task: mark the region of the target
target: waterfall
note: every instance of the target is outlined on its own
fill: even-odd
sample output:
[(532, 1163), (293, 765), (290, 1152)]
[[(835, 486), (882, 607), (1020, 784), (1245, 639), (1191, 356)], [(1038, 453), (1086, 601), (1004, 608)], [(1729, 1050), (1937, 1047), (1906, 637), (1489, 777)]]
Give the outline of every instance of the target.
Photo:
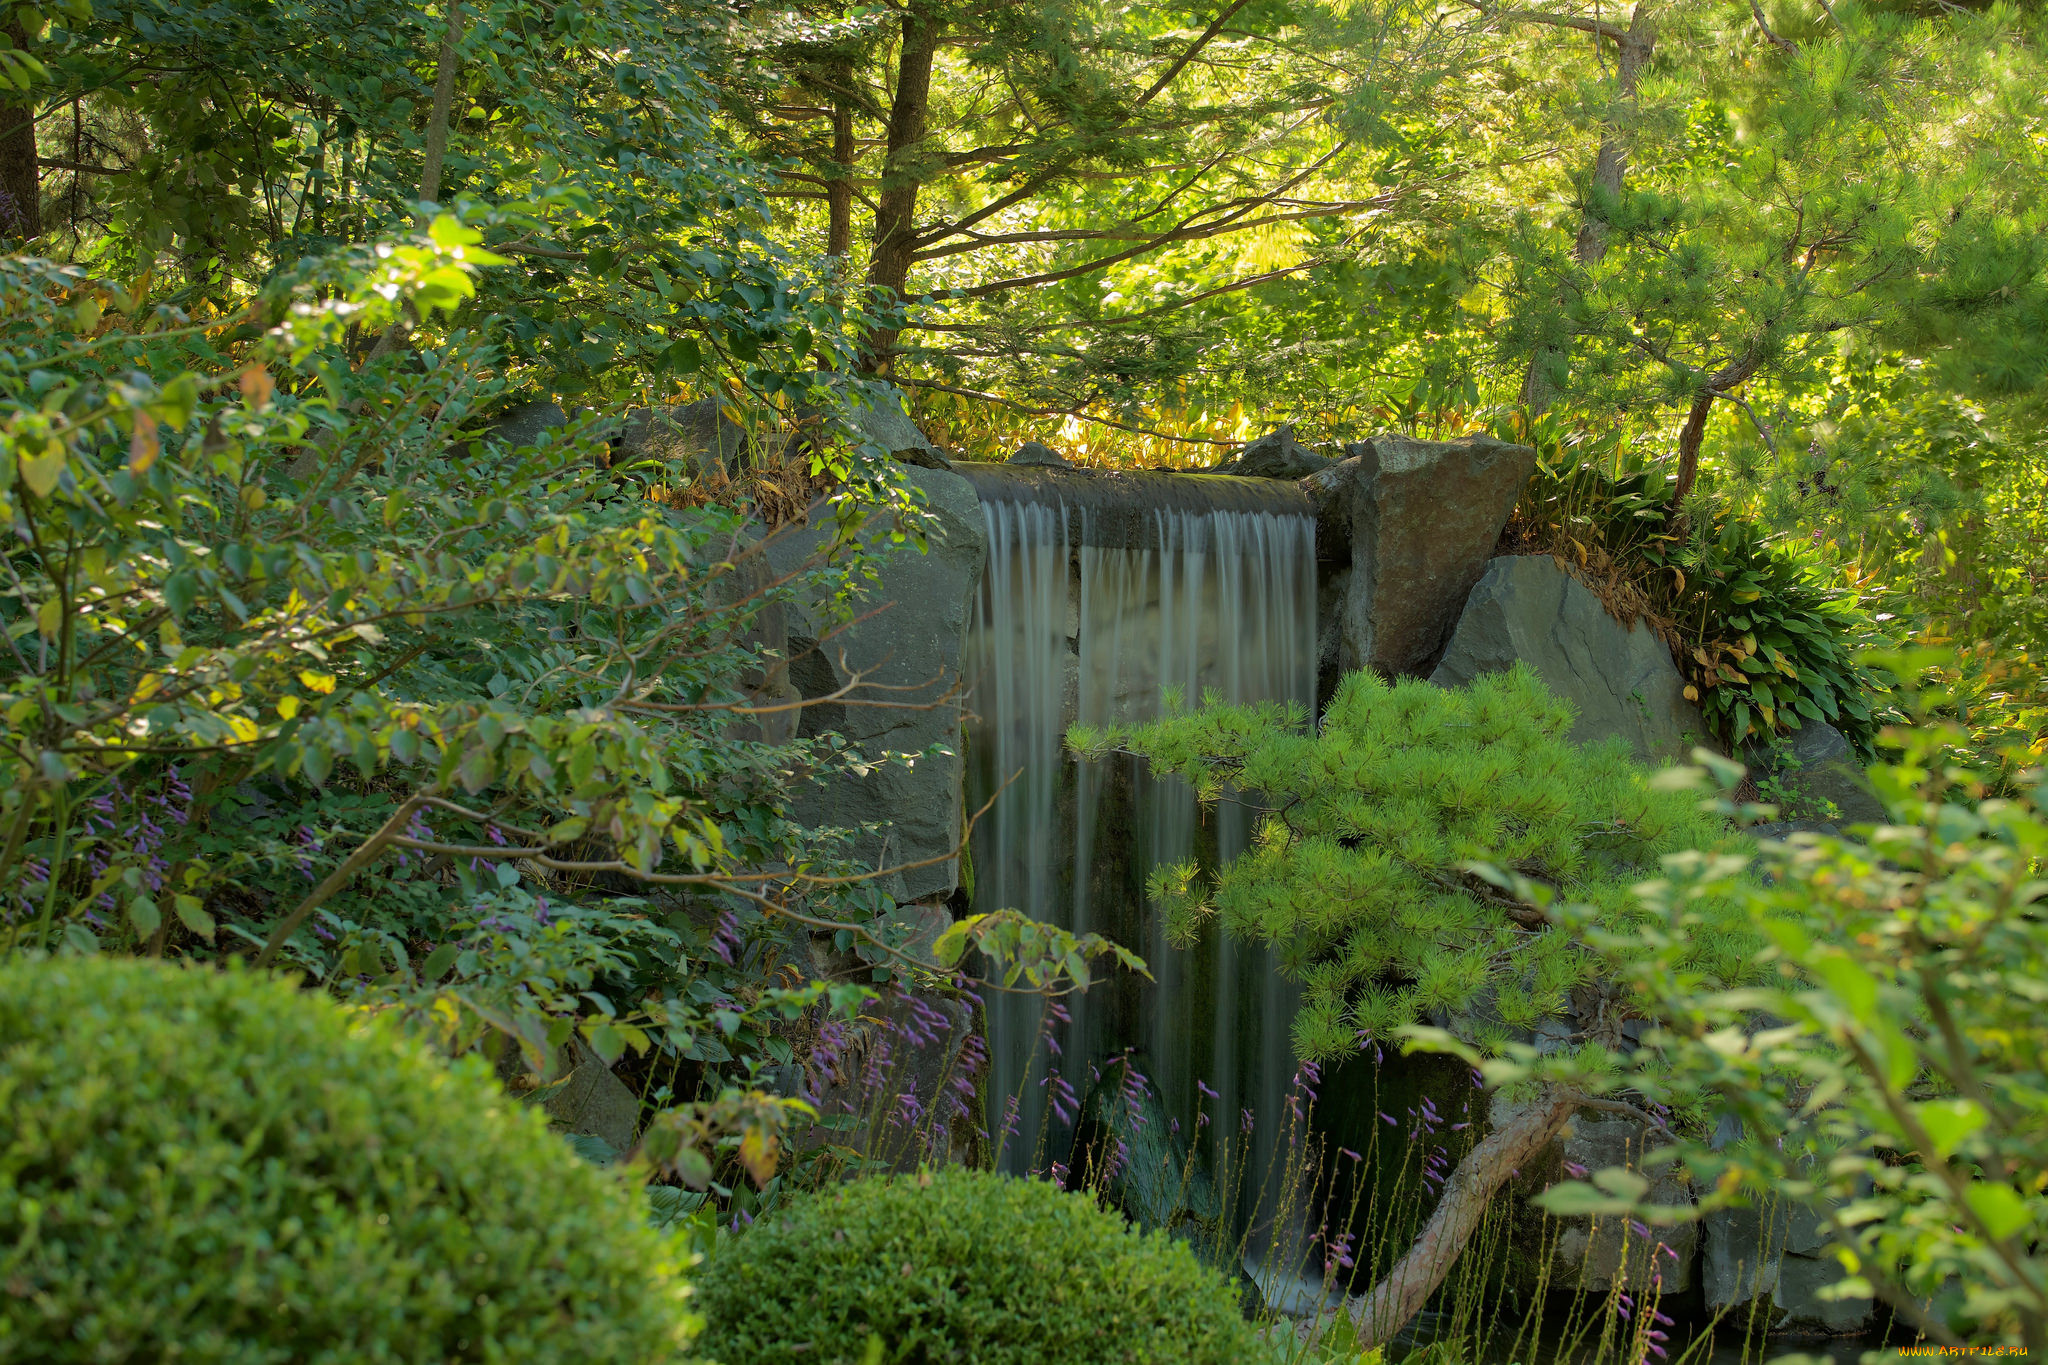
[[(1248, 812), (1228, 803), (1205, 817), (1183, 783), (1154, 778), (1130, 761), (1078, 764), (1063, 746), (1067, 726), (1156, 717), (1171, 692), (1193, 705), (1209, 694), (1230, 701), (1290, 699), (1312, 706), (1316, 681), (1314, 523), (1288, 487), (1234, 479), (1177, 479), (1171, 498), (1109, 498), (1076, 478), (1028, 482), (991, 473), (976, 479), (988, 527), (989, 561), (969, 642), (974, 718), (967, 733), (970, 810), (1009, 783), (976, 828), (971, 848), (974, 909), (1014, 908), (1034, 918), (1112, 938), (1144, 956), (1155, 981), (1118, 971), (1068, 1002), (1070, 1022), (1043, 1021), (1037, 997), (992, 995), (988, 1001), (992, 1051), (991, 1134), (1004, 1141), (1003, 1166), (1018, 1173), (1064, 1159), (1071, 1129), (1047, 1115), (1055, 1074), (1085, 1096), (1095, 1064), (1129, 1049), (1152, 1079), (1184, 1136), (1228, 1137), (1256, 1173), (1270, 1161), (1292, 1066), (1290, 1027), (1298, 993), (1261, 950), (1212, 931), (1193, 949), (1170, 948), (1143, 885), (1153, 866), (1195, 857), (1212, 865), (1242, 852), (1252, 829)], [(1001, 1130), (1010, 1097), (1022, 1097), (1008, 1139)], [(1142, 493), (1162, 485), (1124, 477)], [(1047, 1026), (1057, 1055), (1039, 1041)]]

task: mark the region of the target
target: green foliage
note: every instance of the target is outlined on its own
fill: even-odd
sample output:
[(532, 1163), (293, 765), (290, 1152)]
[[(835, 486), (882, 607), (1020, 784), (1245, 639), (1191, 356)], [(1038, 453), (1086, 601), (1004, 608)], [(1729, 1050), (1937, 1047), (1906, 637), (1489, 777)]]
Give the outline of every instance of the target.
[[(1365, 672), (1345, 676), (1316, 733), (1305, 733), (1299, 712), (1275, 705), (1209, 706), (1130, 729), (1070, 734), (1069, 743), (1086, 757), (1124, 749), (1193, 784), (1203, 801), (1256, 799), (1263, 812), (1253, 847), (1205, 881), (1192, 865), (1158, 869), (1149, 884), (1175, 938), (1186, 943), (1213, 917), (1233, 936), (1274, 945), (1284, 969), (1305, 983), (1293, 1038), (1302, 1058), (1324, 1060), (1351, 1054), (1364, 1036), (1386, 1039), (1427, 1015), (1448, 1016), (1484, 1048), (1560, 1009), (1570, 990), (1599, 969), (1563, 936), (1545, 931), (1544, 899), (1553, 892), (1594, 902), (1618, 929), (1639, 914), (1627, 888), (1664, 853), (1716, 844), (1716, 829), (1691, 798), (1653, 790), (1617, 742), (1581, 750), (1564, 739), (1570, 714), (1524, 667), (1452, 691), (1409, 679), (1390, 685)], [(1728, 978), (1742, 960), (1741, 940), (1700, 934), (1692, 946), (1699, 969)]]
[(1827, 587), (1813, 558), (1767, 537), (1748, 519), (1697, 500), (1682, 516), (1669, 507), (1666, 479), (1656, 467), (1627, 469), (1616, 441), (1554, 436), (1556, 423), (1544, 423), (1536, 472), (1518, 503), (1510, 532), (1523, 548), (1552, 552), (1607, 589), (1621, 606), (1646, 612), (1661, 628), (1690, 684), (1689, 692), (1717, 734), (1731, 746), (1799, 729), (1808, 720), (1834, 724), (1867, 756), (1876, 732), (1881, 681), (1854, 658), (1874, 628), (1847, 593)]
[[(2048, 994), (2048, 933), (2043, 919), (2048, 812), (2036, 772), (2020, 800), (1984, 799), (1984, 787), (1940, 759), (1955, 734), (1899, 734), (1904, 759), (1873, 771), (1897, 822), (1874, 829), (1868, 844), (1808, 836), (1764, 847), (1768, 878), (1738, 881), (1740, 862), (1696, 855), (1670, 860), (1668, 877), (1646, 888), (1650, 920), (1626, 940), (1599, 927), (1585, 929), (1587, 941), (1629, 978), (1658, 1024), (1630, 1071), (1630, 1082), (1652, 1099), (1742, 1119), (1743, 1140), (1727, 1145), (1683, 1139), (1677, 1149), (1704, 1194), (1700, 1208), (1775, 1197), (1811, 1207), (1849, 1276), (1843, 1292), (1878, 1296), (1938, 1342), (2041, 1347), (2048, 1334)], [(1761, 983), (1732, 991), (1688, 966), (1691, 942), (1709, 929), (1698, 907), (1733, 896), (1767, 946)], [(1694, 1210), (1643, 1210), (1665, 1221)], [(1563, 1185), (1559, 1199), (1591, 1193)]]
[(957, 1168), (834, 1186), (763, 1221), (721, 1252), (703, 1275), (700, 1304), (708, 1324), (704, 1347), (720, 1359), (776, 1363), (962, 1359), (993, 1365), (1071, 1365), (1105, 1360), (1220, 1365), (1252, 1357), (1252, 1331), (1240, 1317), (1235, 1287), (1163, 1231), (1140, 1235), (1087, 1197), (1047, 1182)]
[(691, 1325), (673, 1245), (639, 1225), (633, 1194), (612, 1176), (576, 1159), (535, 1110), (509, 1099), (480, 1060), (445, 1066), (415, 1044), (282, 981), (249, 974), (105, 958), (14, 962), (0, 967), (0, 1284), (0, 1358), (57, 1362), (171, 1358), (214, 1361), (502, 1360), (655, 1362), (674, 1359)]

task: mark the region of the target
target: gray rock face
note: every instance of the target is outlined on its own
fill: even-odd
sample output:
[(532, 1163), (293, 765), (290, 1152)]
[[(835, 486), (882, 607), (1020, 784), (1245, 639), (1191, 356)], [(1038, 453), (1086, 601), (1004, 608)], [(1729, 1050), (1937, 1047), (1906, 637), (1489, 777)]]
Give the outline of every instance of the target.
[(1339, 545), (1349, 544), (1350, 576), (1339, 612), (1339, 663), (1343, 672), (1369, 666), (1391, 675), (1424, 675), (1434, 666), (1534, 466), (1534, 450), (1478, 437), (1439, 443), (1386, 435), (1347, 448), (1348, 457), (1301, 480), (1318, 510), (1318, 557), (1335, 557)]
[(509, 448), (515, 449), (536, 444), (544, 432), (566, 426), (570, 419), (565, 411), (553, 401), (539, 400), (517, 404), (500, 415), (485, 431), (486, 440), (499, 442)]
[(1803, 1207), (1782, 1204), (1764, 1209), (1742, 1208), (1715, 1210), (1704, 1217), (1703, 1285), (1709, 1311), (1731, 1308), (1730, 1324), (1739, 1324), (1752, 1303), (1758, 1308), (1758, 1324), (1782, 1332), (1805, 1334), (1843, 1334), (1862, 1330), (1872, 1324), (1875, 1304), (1868, 1298), (1822, 1299), (1819, 1292), (1845, 1278), (1841, 1266), (1827, 1250), (1817, 1214)]
[(650, 457), (685, 457), (706, 471), (715, 464), (730, 472), (754, 463), (755, 451), (746, 429), (728, 416), (717, 398), (706, 398), (690, 404), (636, 409), (627, 414), (622, 432), (614, 441), (614, 460)]
[(1235, 452), (1224, 462), (1208, 472), (1248, 477), (1300, 479), (1328, 467), (1333, 462), (1302, 445), (1295, 439), (1293, 426), (1289, 424), (1279, 428)]
[(1645, 763), (1683, 761), (1694, 747), (1709, 742), (1699, 710), (1683, 697), (1684, 683), (1660, 637), (1642, 623), (1627, 628), (1609, 614), (1596, 595), (1547, 556), (1505, 556), (1492, 560), (1470, 595), (1432, 681), (1447, 687), (1462, 686), (1483, 673), (1505, 670), (1519, 660), (1529, 664), (1550, 690), (1570, 702), (1578, 715), (1569, 737), (1581, 745), (1619, 734)]
[(1806, 720), (1801, 728), (1775, 745), (1745, 744), (1742, 758), (1772, 800), (1767, 783), (1774, 778), (1789, 799), (1781, 800), (1781, 817), (1790, 822), (1825, 821), (1838, 826), (1886, 822), (1890, 818), (1847, 737), (1826, 721)]
[[(1633, 1294), (1648, 1290), (1656, 1280), (1667, 1296), (1689, 1290), (1694, 1275), (1698, 1235), (1696, 1223), (1684, 1223), (1648, 1229), (1648, 1238), (1626, 1218), (1565, 1218), (1553, 1250), (1552, 1284), (1602, 1292), (1619, 1283)], [(1689, 1182), (1670, 1164), (1646, 1169), (1643, 1157), (1664, 1142), (1635, 1119), (1582, 1110), (1553, 1148), (1559, 1175), (1576, 1175), (1575, 1167), (1590, 1172), (1622, 1167), (1650, 1180), (1649, 1201), (1662, 1206), (1690, 1205), (1694, 1200)]]
[(1031, 441), (1023, 444), (1010, 458), (1007, 463), (1025, 466), (1036, 466), (1060, 468), (1073, 468), (1072, 464), (1049, 447), (1039, 442)]
[(907, 415), (900, 391), (889, 385), (870, 385), (868, 395), (874, 406), (849, 408), (848, 417), (866, 440), (895, 458), (920, 467), (944, 469), (951, 467), (938, 449)]
[[(886, 527), (866, 533), (881, 558), (878, 582), (869, 589), (865, 609), (882, 608), (875, 615), (819, 644), (832, 625), (816, 608), (794, 603), (788, 609), (788, 678), (806, 698), (837, 693), (859, 672), (864, 681), (908, 690), (861, 694), (801, 711), (799, 733), (837, 732), (872, 759), (887, 752), (920, 753), (937, 743), (946, 753), (919, 758), (912, 765), (880, 764), (864, 777), (841, 775), (799, 793), (793, 812), (806, 825), (852, 829), (873, 825), (852, 843), (854, 855), (875, 868), (939, 860), (903, 871), (892, 891), (899, 903), (946, 895), (958, 884), (958, 858), (948, 857), (962, 833), (961, 717), (957, 697), (947, 697), (957, 687), (973, 598), (986, 555), (986, 535), (978, 498), (965, 478), (949, 472), (912, 468), (905, 476), (925, 493), (935, 520), (926, 554), (909, 544), (886, 547)], [(825, 543), (826, 533), (799, 528), (770, 539), (768, 561), (778, 575), (793, 573)], [(886, 708), (859, 705), (861, 696), (892, 704)], [(930, 709), (902, 709), (904, 704), (930, 704)]]
[(640, 1108), (638, 1096), (624, 1084), (579, 1035), (558, 1051), (556, 1066), (567, 1074), (553, 1084), (535, 1087), (518, 1047), (508, 1046), (498, 1061), (498, 1076), (514, 1090), (544, 1107), (553, 1128), (568, 1135), (598, 1138), (617, 1156), (630, 1151), (636, 1142)]

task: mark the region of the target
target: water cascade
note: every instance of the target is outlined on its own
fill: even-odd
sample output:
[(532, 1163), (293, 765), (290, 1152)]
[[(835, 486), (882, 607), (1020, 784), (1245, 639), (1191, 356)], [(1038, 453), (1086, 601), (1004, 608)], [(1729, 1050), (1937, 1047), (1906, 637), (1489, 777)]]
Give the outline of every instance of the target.
[[(1314, 524), (1306, 499), (1288, 482), (1208, 476), (1107, 474), (961, 465), (982, 499), (990, 550), (967, 656), (976, 713), (968, 734), (968, 808), (976, 809), (1008, 781), (971, 845), (974, 909), (1016, 908), (1035, 918), (1113, 938), (1145, 957), (1155, 981), (1120, 972), (1067, 1002), (1070, 1020), (1044, 1020), (1035, 997), (991, 998), (991, 1133), (1003, 1138), (1003, 1166), (1018, 1172), (1066, 1158), (1074, 1106), (1106, 1059), (1125, 1055), (1156, 1084), (1169, 1121), (1215, 1150), (1222, 1135), (1257, 1183), (1270, 1160), (1293, 1064), (1289, 1034), (1297, 994), (1262, 952), (1213, 931), (1190, 950), (1171, 949), (1143, 888), (1155, 865), (1195, 858), (1208, 865), (1241, 852), (1250, 833), (1250, 813), (1227, 804), (1206, 819), (1178, 779), (1156, 780), (1128, 761), (1081, 764), (1063, 749), (1067, 726), (1156, 717), (1170, 697), (1314, 702), (1316, 654)], [(1257, 1188), (1237, 1198), (1236, 1220), (1259, 1216)]]

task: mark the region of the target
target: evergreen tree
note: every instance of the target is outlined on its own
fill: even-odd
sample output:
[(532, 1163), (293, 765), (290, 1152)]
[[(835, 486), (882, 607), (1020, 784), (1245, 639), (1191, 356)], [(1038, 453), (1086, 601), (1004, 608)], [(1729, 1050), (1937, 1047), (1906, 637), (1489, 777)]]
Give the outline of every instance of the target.
[[(1207, 877), (1190, 864), (1156, 869), (1149, 886), (1182, 943), (1214, 918), (1226, 933), (1272, 945), (1283, 967), (1305, 986), (1293, 1037), (1304, 1060), (1335, 1060), (1434, 1020), (1486, 1053), (1517, 1049), (1508, 1032), (1564, 1011), (1570, 990), (1612, 972), (1550, 924), (1551, 904), (1578, 904), (1618, 943), (1648, 918), (1631, 891), (1668, 854), (1714, 847), (1724, 836), (1695, 796), (1651, 784), (1615, 741), (1580, 749), (1564, 739), (1571, 712), (1521, 665), (1454, 691), (1411, 679), (1389, 684), (1368, 671), (1347, 675), (1313, 734), (1298, 705), (1208, 706), (1138, 726), (1070, 733), (1069, 743), (1085, 757), (1128, 752), (1192, 784), (1203, 802), (1252, 801), (1262, 813), (1253, 847)], [(1639, 1111), (1598, 1094), (1611, 1086), (1620, 1034), (1594, 1029), (1555, 1074), (1569, 1073), (1502, 1118), (1456, 1168), (1414, 1246), (1372, 1291), (1347, 1303), (1361, 1346), (1386, 1343), (1442, 1283), (1498, 1187), (1585, 1105)], [(1698, 931), (1671, 955), (1673, 971), (1725, 988), (1747, 981), (1763, 939), (1725, 897), (1700, 902)]]
[[(1234, 937), (1269, 945), (1306, 990), (1293, 1035), (1303, 1060), (1327, 1061), (1355, 1053), (1361, 1036), (1390, 1040), (1425, 1018), (1448, 1018), (1489, 1051), (1509, 1035), (1566, 1009), (1571, 988), (1591, 981), (1594, 965), (1562, 935), (1547, 932), (1547, 910), (1515, 878), (1598, 908), (1609, 926), (1626, 926), (1637, 913), (1631, 886), (1655, 872), (1659, 855), (1714, 845), (1722, 835), (1692, 796), (1655, 790), (1618, 740), (1582, 749), (1565, 740), (1571, 712), (1523, 666), (1453, 691), (1412, 679), (1389, 684), (1368, 671), (1345, 676), (1316, 733), (1306, 733), (1298, 705), (1207, 706), (1139, 726), (1070, 734), (1070, 743), (1087, 758), (1125, 751), (1191, 783), (1203, 802), (1255, 801), (1262, 813), (1253, 847), (1209, 875), (1187, 863), (1155, 869), (1149, 885), (1179, 946), (1190, 944), (1213, 923)], [(1739, 975), (1746, 941), (1711, 937), (1698, 943), (1695, 967), (1722, 980)]]

